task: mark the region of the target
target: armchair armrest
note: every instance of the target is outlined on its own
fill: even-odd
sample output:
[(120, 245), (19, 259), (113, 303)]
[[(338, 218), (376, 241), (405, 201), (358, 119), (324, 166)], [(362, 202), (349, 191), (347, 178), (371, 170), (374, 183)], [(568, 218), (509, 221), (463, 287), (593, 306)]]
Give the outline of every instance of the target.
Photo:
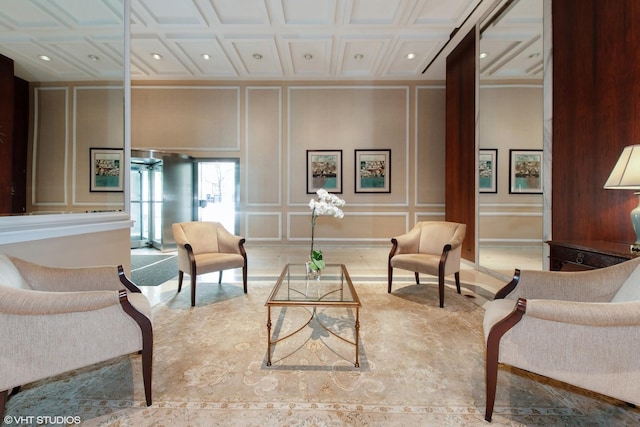
[(421, 230), (417, 227), (413, 227), (410, 231), (406, 233), (392, 238), (391, 241), (393, 245), (390, 257), (396, 254), (411, 253), (417, 253), (419, 248), (419, 242)]
[(515, 299), (522, 298), (529, 299), (542, 299), (568, 301), (599, 302), (609, 302), (613, 296), (635, 268), (636, 263), (629, 265), (621, 264), (594, 270), (572, 272), (550, 271), (516, 270), (513, 281), (508, 284), (496, 294), (496, 298), (503, 298)]
[(596, 303), (549, 300), (528, 300), (526, 304), (526, 316), (546, 320), (579, 325), (605, 327), (616, 326), (640, 326), (640, 301), (620, 303)]
[[(465, 238), (465, 235), (466, 229), (459, 228), (449, 241), (445, 244), (445, 250), (449, 250), (455, 249), (461, 246)], [(448, 245), (448, 249), (447, 248)]]
[(122, 288), (122, 284), (120, 280), (117, 266), (97, 266), (73, 268), (52, 267), (35, 264), (12, 256), (11, 260), (19, 271), (25, 280), (33, 290), (48, 291), (70, 292), (100, 290), (117, 290)]
[(225, 229), (221, 227), (217, 230), (218, 236), (218, 242), (219, 248), (221, 253), (236, 253), (242, 255), (244, 254), (244, 250), (243, 246), (245, 242), (245, 238), (231, 234)]
[(23, 315), (48, 315), (91, 311), (115, 305), (120, 304), (119, 291), (60, 292), (50, 292), (9, 288), (3, 287), (0, 297), (0, 314)]

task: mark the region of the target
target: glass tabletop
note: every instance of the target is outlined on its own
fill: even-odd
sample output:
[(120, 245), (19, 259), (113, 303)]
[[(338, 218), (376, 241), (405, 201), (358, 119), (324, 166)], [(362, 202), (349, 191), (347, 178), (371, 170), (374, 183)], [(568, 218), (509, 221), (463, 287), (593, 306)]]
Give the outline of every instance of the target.
[(346, 307), (360, 307), (360, 302), (346, 268), (343, 264), (328, 264), (322, 271), (319, 279), (311, 279), (307, 277), (305, 264), (287, 264), (284, 268), (265, 305), (272, 306), (302, 305), (307, 306), (329, 306), (334, 305)]

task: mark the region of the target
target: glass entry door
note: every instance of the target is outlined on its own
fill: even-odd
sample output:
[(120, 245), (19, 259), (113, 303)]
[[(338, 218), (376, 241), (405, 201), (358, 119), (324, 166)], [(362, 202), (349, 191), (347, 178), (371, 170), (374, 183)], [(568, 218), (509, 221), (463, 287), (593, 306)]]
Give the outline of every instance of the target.
[(198, 195), (198, 220), (220, 222), (230, 233), (239, 234), (239, 227), (237, 219), (237, 208), (239, 200), (239, 159), (207, 159), (198, 161), (197, 175)]
[(161, 236), (161, 231), (160, 227), (161, 223), (162, 201), (162, 161), (151, 164), (147, 163), (134, 163), (135, 159), (132, 161), (130, 173), (131, 191), (131, 218), (134, 223), (131, 229), (130, 239), (131, 241), (131, 248), (148, 247), (159, 247)]

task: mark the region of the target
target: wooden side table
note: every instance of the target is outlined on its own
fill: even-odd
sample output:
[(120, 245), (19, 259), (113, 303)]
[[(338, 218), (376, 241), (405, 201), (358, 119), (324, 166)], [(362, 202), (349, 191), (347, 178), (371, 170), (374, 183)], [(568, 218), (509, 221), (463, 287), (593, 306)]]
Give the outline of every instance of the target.
[(553, 240), (545, 242), (550, 245), (550, 270), (555, 271), (575, 271), (601, 268), (609, 266), (632, 259), (640, 255), (637, 253), (632, 253), (628, 243), (612, 242), (597, 240), (555, 241)]

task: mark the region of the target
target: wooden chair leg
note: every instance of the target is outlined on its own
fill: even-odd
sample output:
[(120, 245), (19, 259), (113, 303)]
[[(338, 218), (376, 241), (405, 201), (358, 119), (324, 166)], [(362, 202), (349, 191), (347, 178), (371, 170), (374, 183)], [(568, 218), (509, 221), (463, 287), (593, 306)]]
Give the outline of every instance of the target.
[(444, 272), (441, 270), (439, 273), (439, 281), (438, 285), (439, 287), (439, 307), (443, 309), (444, 303)]
[(388, 265), (388, 293), (391, 293), (392, 289), (392, 285), (393, 267), (390, 266), (392, 265)]
[(196, 288), (196, 275), (192, 274), (191, 277), (191, 305), (192, 307), (195, 306)]
[(143, 335), (142, 365), (143, 373), (143, 379), (145, 394), (146, 405), (151, 407), (152, 403), (152, 372), (153, 350), (153, 339), (152, 332), (150, 331), (147, 333), (148, 337)]
[(485, 378), (486, 384), (486, 403), (485, 420), (489, 422), (491, 421), (495, 400), (497, 383), (498, 359), (498, 351), (499, 341), (494, 345), (487, 345), (486, 356)]
[(246, 295), (247, 291), (247, 278), (248, 274), (247, 270), (247, 266), (245, 265), (243, 268), (243, 282), (244, 292)]
[(457, 272), (455, 274), (455, 281), (458, 295), (459, 294), (461, 294), (460, 278), (460, 274), (461, 273)]
[(219, 282), (217, 283), (221, 284), (222, 280), (223, 271), (221, 270), (219, 273)]
[(418, 286), (420, 283), (419, 278), (419, 274), (418, 272), (414, 272), (415, 277), (415, 281)]
[(179, 271), (178, 280), (179, 278), (178, 291), (177, 290), (178, 294), (181, 290), (183, 281), (184, 272), (183, 271)]

